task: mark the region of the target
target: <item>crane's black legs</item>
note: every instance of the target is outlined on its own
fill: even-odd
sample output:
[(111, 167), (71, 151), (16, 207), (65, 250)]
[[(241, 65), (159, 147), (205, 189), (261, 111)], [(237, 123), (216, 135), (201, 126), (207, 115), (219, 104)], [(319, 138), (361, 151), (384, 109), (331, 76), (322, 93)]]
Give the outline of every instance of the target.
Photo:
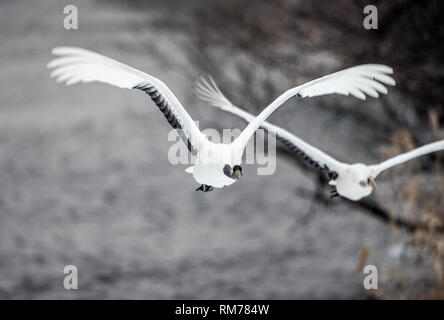
[(338, 192), (337, 191), (336, 187), (334, 186), (333, 185), (331, 191), (330, 195), (330, 199), (335, 197), (339, 197), (340, 196)]
[(214, 188), (213, 187), (208, 185), (203, 184), (198, 188), (197, 187), (196, 191), (200, 191), (207, 192), (213, 191)]

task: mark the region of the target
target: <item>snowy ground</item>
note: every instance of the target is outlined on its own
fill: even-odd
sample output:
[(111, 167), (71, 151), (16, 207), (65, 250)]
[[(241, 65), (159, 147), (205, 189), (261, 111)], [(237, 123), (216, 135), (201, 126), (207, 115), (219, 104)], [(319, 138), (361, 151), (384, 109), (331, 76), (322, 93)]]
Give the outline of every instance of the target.
[[(130, 7), (86, 1), (70, 1), (79, 7), (80, 29), (75, 31), (63, 30), (63, 3), (56, 1), (1, 1), (0, 9), (0, 298), (148, 298), (364, 298), (368, 296), (362, 286), (362, 275), (356, 271), (361, 248), (367, 244), (371, 248), (368, 262), (380, 266), (382, 278), (398, 270), (397, 263), (388, 256), (388, 247), (404, 237), (401, 233), (392, 233), (387, 225), (344, 205), (327, 208), (323, 207), (308, 225), (289, 228), (309, 210), (310, 200), (299, 196), (296, 191), (300, 186), (313, 190), (314, 180), (284, 159), (279, 158), (274, 176), (257, 176), (254, 167), (248, 167), (244, 181), (229, 188), (206, 194), (193, 192), (197, 184), (184, 172), (185, 166), (171, 166), (167, 160), (169, 126), (146, 95), (98, 84), (67, 87), (54, 83), (45, 67), (52, 47), (58, 45), (75, 45), (98, 51), (121, 60), (162, 78), (173, 90), (203, 127), (211, 127), (215, 117), (225, 126), (243, 123), (206, 108), (192, 96), (188, 62), (181, 54), (181, 43), (165, 31), (144, 28), (144, 22), (156, 11), (137, 11)], [(338, 128), (328, 127), (328, 136), (316, 129), (329, 125), (328, 115), (317, 116), (315, 109), (296, 113), (292, 124), (298, 134), (321, 147), (339, 154), (347, 150), (355, 161), (362, 156), (353, 151), (363, 142), (350, 139), (351, 143), (333, 150), (331, 142), (355, 127), (345, 122)], [(75, 264), (79, 271), (79, 291), (68, 291), (63, 288), (63, 266)], [(381, 193), (391, 189), (382, 182)], [(159, 50), (166, 53), (161, 59)]]

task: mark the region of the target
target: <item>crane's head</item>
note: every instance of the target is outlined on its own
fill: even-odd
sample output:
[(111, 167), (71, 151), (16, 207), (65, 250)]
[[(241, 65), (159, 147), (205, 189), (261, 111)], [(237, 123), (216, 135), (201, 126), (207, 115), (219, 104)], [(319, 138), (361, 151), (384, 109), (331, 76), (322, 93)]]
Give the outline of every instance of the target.
[(237, 180), (241, 180), (243, 175), (242, 171), (242, 167), (239, 165), (235, 165), (232, 167), (228, 164), (226, 164), (223, 169), (223, 173), (230, 178)]
[(363, 164), (354, 164), (347, 167), (338, 177), (336, 181), (336, 189), (339, 194), (344, 197), (351, 200), (356, 201), (371, 194), (373, 190), (377, 188), (374, 178), (374, 173), (371, 167), (367, 166)]

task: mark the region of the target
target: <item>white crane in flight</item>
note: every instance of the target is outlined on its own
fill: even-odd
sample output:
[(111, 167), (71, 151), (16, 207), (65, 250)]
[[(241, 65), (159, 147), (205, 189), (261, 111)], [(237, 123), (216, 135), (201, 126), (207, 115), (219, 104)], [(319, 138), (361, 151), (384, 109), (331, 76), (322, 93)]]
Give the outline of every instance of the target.
[(56, 47), (51, 52), (58, 57), (48, 64), (48, 68), (54, 69), (51, 74), (59, 82), (64, 82), (68, 85), (79, 83), (100, 82), (116, 86), (121, 88), (142, 90), (148, 94), (173, 128), (179, 129), (187, 141), (188, 149), (197, 155), (196, 163), (185, 171), (193, 174), (194, 178), (201, 186), (197, 189), (205, 192), (233, 184), (242, 177), (241, 161), (247, 142), (266, 119), (287, 100), (294, 96), (309, 97), (336, 93), (346, 95), (350, 94), (364, 100), (366, 94), (375, 97), (380, 93), (386, 93), (387, 89), (382, 83), (393, 85), (394, 81), (388, 74), (392, 73), (392, 68), (381, 65), (363, 65), (343, 70), (309, 82), (303, 85), (288, 90), (278, 97), (256, 117), (252, 118), (249, 124), (235, 140), (229, 144), (211, 142), (199, 129), (191, 117), (167, 85), (155, 77), (112, 59), (85, 49), (74, 47)]
[[(313, 146), (302, 140), (288, 131), (271, 123), (263, 121), (260, 126), (301, 156), (309, 163), (319, 169), (327, 171), (329, 178), (329, 183), (333, 188), (333, 195), (339, 195), (345, 198), (356, 201), (371, 194), (373, 190), (377, 188), (375, 180), (378, 175), (389, 168), (421, 156), (444, 149), (444, 140), (430, 143), (408, 152), (389, 159), (378, 164), (368, 165), (360, 163), (350, 164), (339, 161)], [(232, 104), (219, 89), (212, 78), (210, 77), (209, 81), (203, 78), (196, 85), (196, 91), (198, 96), (212, 106), (233, 114), (245, 120), (246, 122), (251, 123), (255, 121), (255, 117), (251, 114)], [(361, 90), (372, 96), (377, 97), (377, 93), (374, 91)], [(394, 85), (394, 82), (385, 77), (384, 83)], [(358, 85), (362, 79), (357, 79), (354, 85)], [(354, 95), (362, 99), (362, 95)], [(371, 84), (375, 87), (375, 81)], [(341, 72), (343, 72), (351, 69), (347, 69)], [(377, 86), (381, 86), (378, 82)]]

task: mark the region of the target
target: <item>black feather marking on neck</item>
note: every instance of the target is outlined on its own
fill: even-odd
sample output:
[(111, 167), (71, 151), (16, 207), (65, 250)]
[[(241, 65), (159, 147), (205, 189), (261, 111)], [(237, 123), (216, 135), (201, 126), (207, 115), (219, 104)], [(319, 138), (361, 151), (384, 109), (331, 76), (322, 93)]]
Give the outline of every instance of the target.
[(233, 170), (230, 165), (226, 164), (223, 169), (224, 174), (228, 177), (232, 179), (236, 179), (235, 178), (233, 171)]
[(184, 136), (180, 122), (174, 114), (170, 106), (164, 96), (155, 87), (148, 83), (142, 83), (132, 88), (134, 89), (138, 89), (143, 91), (148, 94), (159, 109), (163, 114), (167, 120), (170, 125), (175, 129), (177, 129), (182, 137), (186, 142), (187, 147), (190, 152), (196, 151), (192, 145), (190, 140)]

